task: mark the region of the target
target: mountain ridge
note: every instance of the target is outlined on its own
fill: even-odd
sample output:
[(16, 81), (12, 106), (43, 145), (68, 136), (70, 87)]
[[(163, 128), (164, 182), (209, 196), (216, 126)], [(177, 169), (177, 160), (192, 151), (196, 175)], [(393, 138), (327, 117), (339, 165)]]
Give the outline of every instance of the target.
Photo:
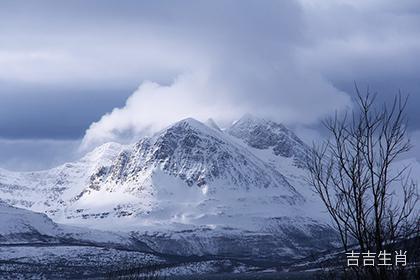
[[(206, 124), (191, 118), (181, 120), (149, 137), (145, 137), (130, 145), (111, 143), (98, 147), (78, 161), (60, 166), (50, 170), (26, 173), (0, 172), (0, 195), (3, 201), (15, 206), (47, 214), (55, 222), (102, 230), (117, 230), (133, 234), (140, 240), (146, 240), (149, 247), (159, 252), (173, 253), (178, 250), (188, 254), (210, 254), (214, 252), (228, 252), (229, 248), (236, 254), (256, 254), (253, 246), (264, 246), (264, 256), (282, 256), (296, 254), (305, 254), (312, 243), (317, 250), (324, 245), (330, 248), (335, 241), (335, 235), (321, 211), (313, 211), (314, 207), (321, 207), (304, 181), (305, 168), (296, 163), (307, 148), (289, 129), (276, 123), (247, 116), (223, 131), (213, 122)], [(264, 146), (254, 145), (259, 138), (267, 136), (260, 133), (263, 128), (269, 133)], [(276, 147), (285, 145), (288, 153), (276, 153)], [(172, 247), (159, 246), (168, 242), (174, 243)], [(250, 244), (236, 241), (247, 239)], [(308, 241), (316, 235), (319, 240)]]

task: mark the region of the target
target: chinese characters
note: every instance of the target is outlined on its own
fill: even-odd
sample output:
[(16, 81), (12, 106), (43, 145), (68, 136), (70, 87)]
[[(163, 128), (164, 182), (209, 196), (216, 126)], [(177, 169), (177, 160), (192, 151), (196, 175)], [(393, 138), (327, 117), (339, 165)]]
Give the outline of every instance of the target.
[(406, 257), (407, 251), (398, 250), (400, 251), (395, 251), (394, 258), (392, 258), (392, 253), (385, 250), (378, 253), (368, 251), (361, 254), (353, 251), (346, 253), (347, 257), (347, 266), (361, 266), (365, 267), (372, 266), (393, 266), (391, 265), (400, 266), (407, 266), (407, 259)]

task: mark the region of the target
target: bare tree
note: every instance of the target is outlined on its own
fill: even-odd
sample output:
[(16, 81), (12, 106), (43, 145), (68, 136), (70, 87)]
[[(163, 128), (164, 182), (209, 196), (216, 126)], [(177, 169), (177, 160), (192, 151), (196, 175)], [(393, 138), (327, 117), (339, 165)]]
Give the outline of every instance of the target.
[[(408, 99), (404, 98), (400, 94), (396, 96), (391, 106), (383, 105), (379, 110), (375, 103), (375, 95), (368, 93), (362, 96), (356, 86), (357, 96), (357, 107), (353, 112), (327, 119), (324, 123), (331, 137), (322, 144), (314, 147), (308, 165), (310, 172), (309, 181), (325, 205), (340, 236), (342, 244), (347, 253), (355, 244), (361, 252), (379, 252), (385, 250), (394, 250), (402, 241), (419, 236), (419, 223), (417, 203), (418, 199), (417, 184), (410, 179), (410, 171), (409, 166), (400, 167), (393, 165), (404, 153), (410, 150), (411, 146), (407, 136), (407, 121), (405, 110)], [(355, 270), (351, 277), (356, 276), (360, 278), (385, 279), (394, 278), (397, 266)]]

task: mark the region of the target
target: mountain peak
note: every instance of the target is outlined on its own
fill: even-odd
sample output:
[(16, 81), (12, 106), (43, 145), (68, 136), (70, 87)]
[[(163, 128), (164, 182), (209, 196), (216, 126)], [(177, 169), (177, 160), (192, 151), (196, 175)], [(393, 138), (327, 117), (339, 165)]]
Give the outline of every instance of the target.
[(195, 133), (193, 134), (207, 135), (213, 137), (222, 137), (223, 132), (219, 129), (215, 123), (212, 125), (208, 123), (209, 122), (204, 123), (193, 118), (185, 118), (171, 125), (162, 131), (159, 132), (154, 136), (159, 137), (171, 135), (174, 133), (176, 134)]
[(187, 117), (187, 118), (182, 119), (179, 121), (175, 123), (184, 123), (192, 125), (196, 125), (198, 124), (202, 125), (202, 122), (199, 121), (191, 117)]
[(280, 129), (284, 131), (288, 131), (290, 130), (283, 125), (284, 124), (274, 122), (274, 121), (247, 113), (247, 114), (243, 115), (240, 119), (234, 122), (230, 128), (231, 129), (235, 127), (239, 127), (251, 129), (257, 126), (264, 127), (266, 128), (264, 129), (273, 129), (275, 128)]
[(297, 166), (304, 166), (304, 160), (306, 156), (307, 147), (293, 132), (282, 124), (254, 116), (250, 114), (246, 114), (228, 129), (229, 134), (244, 141), (245, 143), (254, 148), (263, 150), (270, 149), (277, 155), (289, 158), (293, 157)]
[(266, 119), (259, 117), (253, 115), (248, 113), (243, 116), (238, 120), (232, 124), (228, 130), (230, 134), (236, 134), (240, 133), (240, 134), (252, 132), (264, 132), (261, 130), (272, 131), (276, 130), (289, 134), (294, 134), (282, 124)]
[(239, 120), (235, 121), (232, 125), (233, 126), (237, 124), (244, 123), (258, 123), (265, 122), (267, 121), (262, 118), (261, 118), (249, 113), (247, 113), (243, 115)]
[(169, 126), (167, 129), (175, 127), (188, 127), (198, 129), (208, 129), (208, 127), (203, 123), (193, 118), (189, 117), (184, 119), (183, 119)]

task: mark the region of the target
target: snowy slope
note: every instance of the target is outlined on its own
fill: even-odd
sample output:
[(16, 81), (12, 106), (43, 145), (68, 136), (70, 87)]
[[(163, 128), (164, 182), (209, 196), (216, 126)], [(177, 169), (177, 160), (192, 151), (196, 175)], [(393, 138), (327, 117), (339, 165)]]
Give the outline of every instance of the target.
[(4, 203), (0, 203), (0, 239), (1, 243), (18, 242), (24, 240), (28, 240), (36, 241), (44, 239), (53, 238), (58, 234), (59, 228), (55, 223), (44, 214), (35, 213), (27, 210), (15, 208)]
[(128, 235), (121, 233), (117, 233), (94, 230), (57, 224), (50, 219), (46, 214), (38, 213), (27, 210), (14, 207), (0, 201), (0, 246), (5, 244), (46, 243), (48, 244), (82, 242), (101, 244), (119, 244), (119, 246), (130, 246), (131, 243)]
[(307, 182), (308, 175), (306, 167), (306, 163), (309, 151), (309, 147), (298, 138), (291, 130), (287, 129), (284, 125), (250, 115), (245, 115), (225, 131), (235, 138), (235, 142), (247, 148), (253, 154), (267, 163), (273, 168), (281, 171), (290, 184), (305, 198), (305, 202), (303, 206), (307, 211), (301, 216), (306, 216), (314, 218), (321, 222), (325, 223), (329, 222), (328, 217), (325, 212), (325, 209), (317, 194), (311, 189)]

